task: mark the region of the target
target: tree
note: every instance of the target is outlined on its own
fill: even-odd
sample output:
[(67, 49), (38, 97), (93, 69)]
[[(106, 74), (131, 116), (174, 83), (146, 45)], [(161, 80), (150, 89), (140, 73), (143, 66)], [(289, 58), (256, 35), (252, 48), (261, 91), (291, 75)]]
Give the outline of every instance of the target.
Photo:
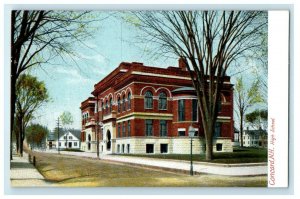
[(226, 73), (229, 67), (234, 66), (241, 68), (242, 61), (257, 48), (261, 47), (260, 42), (261, 38), (259, 32), (266, 31), (264, 27), (266, 26), (267, 22), (263, 16), (267, 12), (245, 11), (163, 11), (148, 12), (141, 11), (132, 13), (136, 16), (134, 24), (144, 32), (143, 41), (154, 43), (157, 48), (155, 53), (160, 53), (161, 56), (170, 56), (175, 55), (184, 58), (186, 65), (191, 77), (193, 85), (196, 91), (199, 105), (206, 142), (206, 160), (213, 160), (213, 136), (217, 115), (217, 106)]
[(18, 140), (18, 147), (19, 151), (18, 151), (21, 156), (23, 155), (23, 142), (25, 138), (25, 130), (28, 124), (34, 117), (34, 112), (46, 102), (48, 101), (48, 93), (46, 88), (44, 82), (36, 80), (37, 78), (27, 74), (22, 74), (19, 78), (17, 82), (16, 89), (16, 93), (17, 97), (16, 102), (16, 125), (18, 129), (16, 132), (16, 136)]
[(73, 124), (73, 118), (72, 114), (68, 111), (64, 111), (59, 117), (60, 117), (61, 123), (63, 126), (69, 129), (70, 127), (68, 126)]
[(236, 112), (237, 112), (239, 118), (240, 134), (240, 146), (243, 147), (243, 129), (246, 111), (252, 106), (257, 103), (263, 102), (263, 100), (259, 90), (260, 86), (259, 82), (258, 80), (252, 83), (251, 87), (248, 90), (244, 84), (242, 77), (237, 78), (237, 79), (235, 90), (235, 103), (237, 108)]
[(247, 114), (246, 115), (246, 122), (250, 123), (251, 124), (253, 128), (260, 129), (260, 128), (265, 129), (267, 128), (268, 112), (266, 109), (262, 110), (257, 109)]
[[(60, 115), (61, 123), (65, 128), (66, 129), (70, 129), (70, 125), (73, 124), (73, 118), (71, 113), (67, 111), (65, 111), (61, 114), (63, 115)], [(68, 146), (68, 136), (66, 136), (66, 149)]]
[[(43, 64), (48, 63), (56, 57), (59, 57), (65, 62), (66, 57), (70, 57), (73, 61), (76, 53), (73, 49), (74, 43), (80, 44), (84, 45), (83, 40), (90, 36), (93, 30), (88, 25), (95, 20), (89, 12), (61, 11), (43, 11), (13, 10), (11, 13), (11, 111), (10, 115), (11, 133), (12, 138), (13, 127), (15, 115), (16, 91), (16, 83), (21, 74), (28, 69), (34, 66), (40, 66)], [(11, 145), (10, 156), (12, 160), (12, 143)]]
[(33, 147), (41, 147), (41, 146), (43, 142), (46, 138), (49, 133), (49, 131), (46, 127), (39, 124), (31, 124), (30, 126), (26, 128), (26, 134), (25, 132), (27, 142)]

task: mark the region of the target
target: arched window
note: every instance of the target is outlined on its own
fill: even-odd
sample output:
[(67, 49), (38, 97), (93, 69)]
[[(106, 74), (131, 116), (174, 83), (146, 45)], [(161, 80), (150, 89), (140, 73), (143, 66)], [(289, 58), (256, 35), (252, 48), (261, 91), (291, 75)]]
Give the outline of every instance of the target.
[(127, 100), (128, 102), (128, 109), (131, 109), (131, 93), (129, 91)]
[(167, 108), (167, 97), (166, 93), (162, 92), (159, 94), (159, 109), (162, 110), (166, 110)]
[(112, 112), (112, 98), (110, 98), (110, 112)]
[(147, 91), (145, 94), (145, 108), (148, 109), (152, 109), (153, 107), (153, 95), (151, 91)]
[(126, 107), (125, 98), (125, 93), (123, 96), (123, 102), (122, 100), (123, 106), (123, 111), (126, 111)]
[(121, 101), (120, 97), (118, 97), (118, 111), (120, 114), (121, 110), (121, 103), (120, 105)]
[(106, 114), (108, 114), (108, 100), (106, 100), (106, 106), (105, 104)]

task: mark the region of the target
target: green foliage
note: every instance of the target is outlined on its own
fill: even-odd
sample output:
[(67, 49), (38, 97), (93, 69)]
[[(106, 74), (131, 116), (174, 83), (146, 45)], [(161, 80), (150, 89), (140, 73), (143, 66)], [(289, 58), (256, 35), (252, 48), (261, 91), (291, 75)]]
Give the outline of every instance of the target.
[(16, 98), (17, 117), (23, 120), (24, 126), (25, 127), (30, 120), (33, 119), (33, 115), (34, 113), (43, 103), (48, 102), (49, 98), (48, 92), (44, 83), (44, 82), (40, 81), (35, 77), (28, 74), (24, 74), (19, 77), (16, 87), (17, 100)]
[(43, 141), (44, 141), (46, 137), (49, 133), (49, 130), (45, 127), (39, 124), (33, 124), (26, 128), (26, 138), (28, 143), (34, 146), (40, 146)]
[(73, 124), (73, 118), (72, 114), (68, 111), (65, 111), (59, 116), (62, 124), (63, 125), (65, 126)]
[(254, 110), (254, 111), (247, 114), (246, 115), (246, 122), (248, 122), (257, 128), (261, 127), (261, 124), (267, 122), (268, 116), (268, 110), (259, 110), (258, 109)]
[(237, 80), (235, 89), (237, 97), (238, 104), (239, 108), (243, 109), (244, 111), (249, 107), (257, 103), (259, 103), (263, 102), (263, 98), (260, 91), (260, 83), (257, 79), (255, 82), (254, 81), (248, 90), (245, 85), (242, 77), (238, 77)]

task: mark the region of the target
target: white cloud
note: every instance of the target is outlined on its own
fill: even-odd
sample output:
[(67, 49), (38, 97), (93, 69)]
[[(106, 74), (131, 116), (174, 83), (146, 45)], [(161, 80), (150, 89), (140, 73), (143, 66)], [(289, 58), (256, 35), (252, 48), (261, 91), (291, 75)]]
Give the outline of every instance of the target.
[(87, 83), (93, 81), (93, 80), (89, 78), (84, 76), (79, 70), (80, 69), (72, 68), (61, 68), (63, 67), (56, 69), (56, 71), (55, 72), (60, 74), (65, 75), (64, 78), (65, 82), (70, 84), (83, 83)]

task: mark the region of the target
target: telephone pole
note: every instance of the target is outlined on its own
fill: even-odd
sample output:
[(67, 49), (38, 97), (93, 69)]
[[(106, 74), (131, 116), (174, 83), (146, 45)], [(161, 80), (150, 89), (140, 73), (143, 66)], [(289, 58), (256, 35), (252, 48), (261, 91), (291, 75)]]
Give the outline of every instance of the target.
[(57, 144), (58, 154), (60, 154), (59, 141), (59, 136), (60, 138), (59, 134), (60, 135), (59, 131), (60, 125), (60, 119), (58, 116), (57, 123)]

